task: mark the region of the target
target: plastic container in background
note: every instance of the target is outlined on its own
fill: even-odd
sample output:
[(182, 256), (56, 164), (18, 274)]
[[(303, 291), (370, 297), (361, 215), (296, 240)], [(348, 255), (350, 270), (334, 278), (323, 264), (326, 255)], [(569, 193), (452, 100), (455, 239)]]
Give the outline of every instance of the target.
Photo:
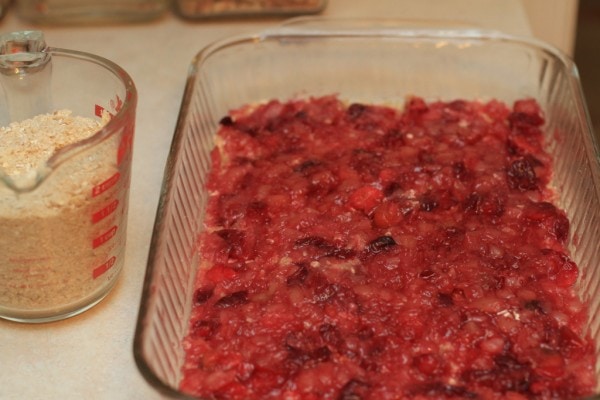
[(30, 22), (44, 24), (73, 24), (127, 22), (141, 22), (157, 18), (164, 14), (170, 4), (170, 0), (16, 0), (16, 12), (20, 18)]
[[(16, 124), (22, 125), (41, 115), (47, 122), (58, 110), (65, 110), (92, 122), (105, 123), (101, 128), (90, 129), (90, 136), (71, 142), (64, 140), (77, 132), (74, 127), (58, 133), (34, 124), (23, 136), (26, 145), (14, 147), (6, 153), (9, 135), (3, 131), (0, 168), (0, 317), (22, 322), (43, 322), (61, 319), (77, 314), (93, 306), (106, 296), (115, 284), (124, 263), (129, 189), (137, 92), (129, 75), (116, 64), (99, 56), (76, 51), (47, 47), (41, 32), (27, 31), (0, 36), (0, 128)], [(38, 140), (53, 140), (47, 158), (34, 159), (33, 154), (45, 154), (31, 137), (36, 131)], [(7, 167), (28, 164), (32, 166), (20, 172), (13, 172)]]
[(320, 12), (327, 6), (327, 0), (175, 0), (174, 4), (175, 10), (181, 17), (193, 19), (224, 17), (276, 16), (278, 15), (289, 16), (294, 15), (315, 14)]
[[(498, 99), (510, 104), (517, 99), (535, 97), (545, 112), (548, 152), (553, 156), (555, 172), (552, 183), (558, 193), (558, 206), (565, 209), (571, 222), (570, 253), (582, 270), (576, 288), (582, 299), (589, 304), (590, 316), (586, 325), (596, 345), (600, 349), (600, 173), (598, 153), (575, 65), (564, 55), (538, 41), (473, 29), (441, 28), (424, 23), (402, 24), (380, 21), (321, 21), (317, 19), (301, 21), (251, 36), (237, 37), (221, 41), (202, 50), (192, 63), (164, 178), (162, 196), (156, 219), (135, 338), (134, 355), (142, 375), (159, 391), (172, 398), (187, 398), (178, 389), (184, 357), (182, 341), (187, 332), (198, 259), (197, 239), (203, 225), (204, 210), (208, 197), (205, 186), (213, 140), (221, 118), (240, 106), (275, 99), (285, 100), (299, 96), (316, 96), (334, 94), (349, 102), (402, 105), (407, 95), (417, 95), (429, 100), (479, 99), (483, 100)], [(596, 373), (600, 376), (600, 365), (596, 365)]]

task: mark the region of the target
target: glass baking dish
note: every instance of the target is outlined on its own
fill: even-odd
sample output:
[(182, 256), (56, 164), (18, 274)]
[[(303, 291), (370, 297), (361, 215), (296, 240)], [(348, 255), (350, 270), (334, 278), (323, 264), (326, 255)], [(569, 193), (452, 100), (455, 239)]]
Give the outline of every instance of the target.
[[(546, 114), (547, 149), (555, 159), (553, 185), (558, 190), (558, 206), (565, 209), (571, 222), (570, 253), (581, 269), (577, 290), (583, 301), (589, 304), (590, 316), (587, 325), (596, 347), (600, 348), (600, 187), (598, 150), (584, 100), (576, 67), (566, 56), (541, 42), (478, 29), (447, 27), (425, 23), (309, 19), (297, 20), (257, 34), (226, 39), (204, 48), (192, 62), (164, 177), (163, 188), (155, 223), (134, 343), (134, 354), (140, 372), (154, 388), (172, 398), (187, 398), (178, 390), (184, 353), (181, 343), (187, 331), (195, 275), (198, 262), (197, 239), (202, 227), (207, 195), (205, 185), (214, 135), (223, 116), (242, 105), (268, 100), (334, 94), (350, 102), (402, 104), (407, 95), (417, 95), (429, 100), (476, 99), (498, 99), (510, 104), (515, 100), (528, 97), (536, 98)], [(600, 366), (597, 362), (596, 373), (600, 376)]]
[(327, 6), (327, 0), (176, 0), (173, 5), (176, 13), (180, 16), (187, 19), (201, 19), (222, 17), (285, 16), (315, 14), (320, 12)]

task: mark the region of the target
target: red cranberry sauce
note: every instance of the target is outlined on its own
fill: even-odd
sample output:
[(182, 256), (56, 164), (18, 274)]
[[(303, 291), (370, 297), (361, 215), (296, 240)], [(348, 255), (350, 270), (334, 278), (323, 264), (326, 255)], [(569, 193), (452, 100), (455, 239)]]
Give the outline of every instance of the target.
[(527, 399), (567, 399), (589, 394), (595, 389), (594, 344), (582, 333), (587, 311), (572, 290), (579, 271), (565, 250), (570, 226), (564, 212), (552, 205), (553, 194), (548, 185), (553, 165), (543, 149), (543, 116), (535, 100), (518, 100), (511, 109), (499, 101), (480, 102), (458, 101), (425, 103), (421, 98), (410, 98), (402, 111), (390, 107), (344, 103), (333, 96), (241, 108), (222, 119), (208, 184), (210, 196), (205, 231), (198, 244), (203, 258), (197, 278), (189, 335), (183, 342), (187, 353), (181, 390), (210, 399)]

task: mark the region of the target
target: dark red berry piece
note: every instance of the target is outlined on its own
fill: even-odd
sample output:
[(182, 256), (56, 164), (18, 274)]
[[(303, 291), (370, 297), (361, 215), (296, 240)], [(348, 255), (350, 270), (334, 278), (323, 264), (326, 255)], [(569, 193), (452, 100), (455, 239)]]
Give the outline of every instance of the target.
[(293, 286), (302, 285), (305, 281), (309, 273), (309, 271), (306, 265), (304, 264), (299, 264), (297, 270), (289, 276), (287, 277), (286, 282), (288, 286)]
[(211, 298), (213, 294), (214, 290), (213, 288), (201, 288), (196, 290), (193, 297), (194, 299), (194, 303), (197, 305), (203, 304)]
[(248, 303), (249, 299), (248, 298), (248, 292), (244, 290), (235, 292), (234, 292), (225, 296), (221, 298), (215, 303), (215, 307), (220, 308), (226, 308), (239, 306)]
[(438, 203), (437, 200), (432, 197), (428, 196), (425, 196), (421, 198), (420, 202), (420, 206), (421, 210), (428, 212), (432, 211), (438, 207)]
[(227, 246), (226, 251), (229, 256), (236, 259), (240, 259), (244, 254), (245, 232), (235, 229), (223, 229), (215, 233), (224, 240)]
[(359, 117), (364, 113), (367, 108), (365, 105), (357, 103), (353, 103), (348, 107), (347, 112), (347, 113), (351, 119), (354, 119)]
[(318, 236), (308, 236), (297, 239), (294, 243), (294, 247), (299, 248), (307, 246), (313, 246), (319, 248), (328, 248), (332, 246), (327, 240), (322, 237)]
[(362, 400), (367, 398), (369, 394), (371, 385), (359, 379), (351, 379), (341, 388), (340, 393), (337, 400)]
[(538, 180), (532, 162), (527, 158), (521, 158), (512, 162), (509, 166), (506, 173), (509, 186), (513, 189), (523, 192), (531, 190), (536, 190), (538, 187)]
[(330, 345), (336, 347), (340, 346), (343, 341), (341, 332), (339, 330), (336, 326), (328, 323), (325, 323), (319, 327), (319, 331), (320, 335), (325, 342)]
[(225, 116), (218, 122), (223, 126), (230, 126), (234, 125), (234, 122), (231, 116)]
[(395, 241), (392, 236), (386, 236), (381, 236), (368, 243), (366, 249), (367, 252), (373, 254), (377, 254), (390, 248), (397, 245)]
[(220, 325), (219, 321), (212, 319), (207, 319), (203, 320), (199, 320), (195, 322), (192, 326), (191, 331), (192, 336), (196, 337), (200, 337), (205, 339), (209, 339), (214, 336)]

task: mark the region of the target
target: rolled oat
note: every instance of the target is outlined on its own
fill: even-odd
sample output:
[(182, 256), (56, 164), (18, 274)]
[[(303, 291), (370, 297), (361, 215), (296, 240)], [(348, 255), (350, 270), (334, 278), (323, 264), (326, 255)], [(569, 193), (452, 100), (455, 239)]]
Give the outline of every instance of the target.
[[(60, 150), (89, 138), (107, 123), (108, 116), (98, 120), (73, 115), (66, 109), (49, 114), (44, 114), (0, 128), (0, 251), (0, 315), (14, 315), (20, 312), (51, 314), (87, 302), (109, 283), (110, 274), (102, 274), (114, 266), (115, 236), (122, 235), (113, 219), (122, 208), (114, 194), (115, 189), (94, 194), (94, 189), (109, 177), (118, 176), (115, 145), (109, 139), (93, 145), (92, 151), (83, 147), (61, 163)], [(9, 187), (8, 182), (17, 185), (37, 180), (41, 182), (31, 190), (20, 191)], [(48, 161), (53, 159), (54, 166), (48, 167)]]

